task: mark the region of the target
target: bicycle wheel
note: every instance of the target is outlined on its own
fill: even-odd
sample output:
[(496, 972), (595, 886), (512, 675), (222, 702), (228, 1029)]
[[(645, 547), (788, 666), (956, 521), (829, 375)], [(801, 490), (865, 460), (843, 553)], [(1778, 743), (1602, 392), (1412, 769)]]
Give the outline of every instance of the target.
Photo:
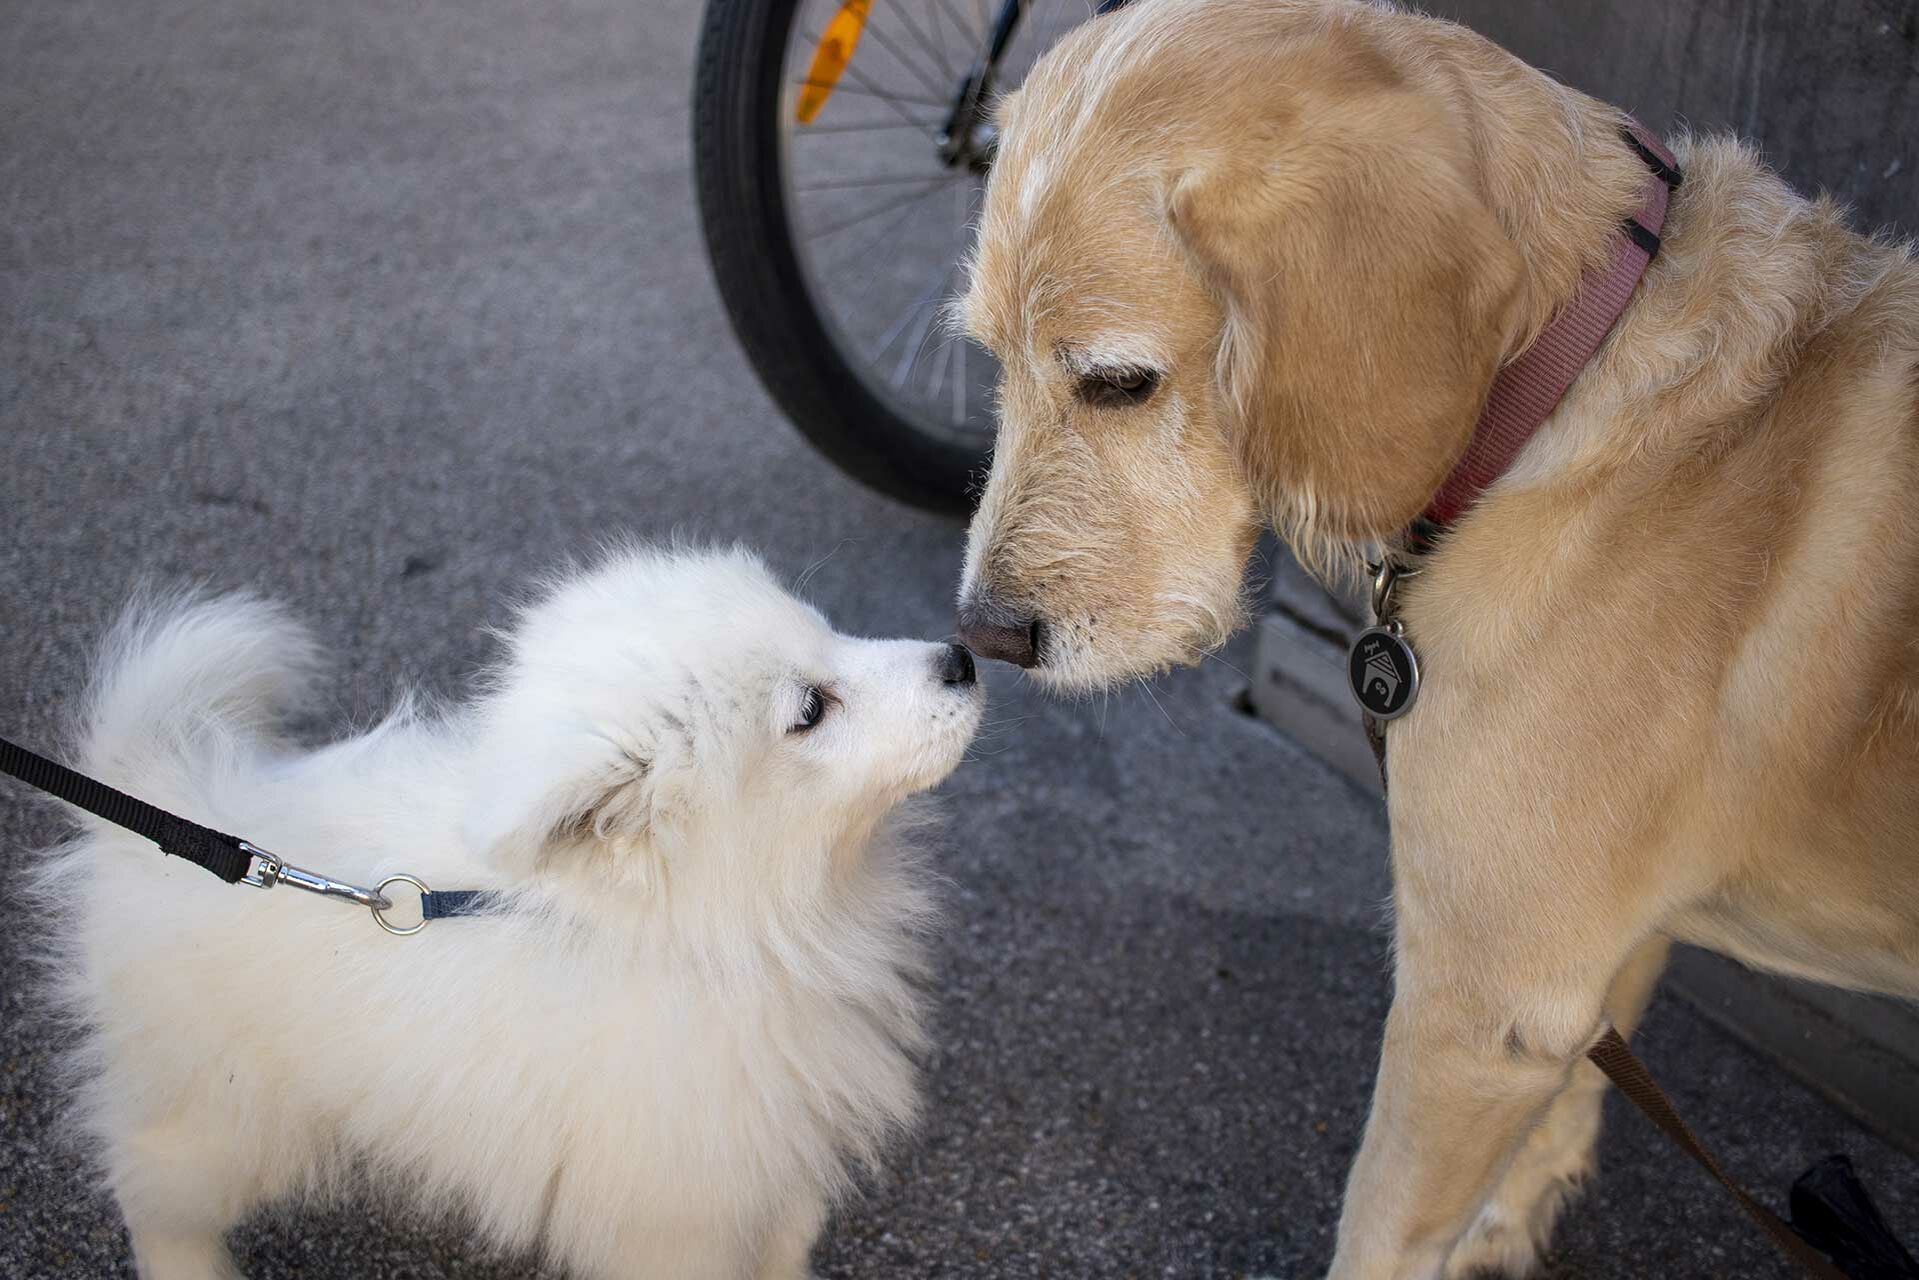
[[(734, 329), (763, 384), (800, 431), (841, 468), (874, 488), (921, 507), (963, 513), (991, 450), (994, 365), (986, 353), (953, 334), (944, 323), (991, 160), (990, 97), (1016, 84), (1043, 51), (1090, 12), (1082, 0), (710, 0), (701, 39), (693, 103), (695, 165), (703, 232), (719, 289)], [(851, 56), (828, 80), (815, 68), (823, 34), (844, 32), (854, 7)]]

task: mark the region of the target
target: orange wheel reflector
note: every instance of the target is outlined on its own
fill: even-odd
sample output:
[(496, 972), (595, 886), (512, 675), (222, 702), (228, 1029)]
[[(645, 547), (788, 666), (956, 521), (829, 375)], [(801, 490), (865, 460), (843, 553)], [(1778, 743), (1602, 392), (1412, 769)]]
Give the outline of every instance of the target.
[(810, 64), (797, 105), (796, 116), (799, 124), (810, 124), (829, 98), (851, 58), (869, 12), (871, 0), (845, 0), (824, 31)]

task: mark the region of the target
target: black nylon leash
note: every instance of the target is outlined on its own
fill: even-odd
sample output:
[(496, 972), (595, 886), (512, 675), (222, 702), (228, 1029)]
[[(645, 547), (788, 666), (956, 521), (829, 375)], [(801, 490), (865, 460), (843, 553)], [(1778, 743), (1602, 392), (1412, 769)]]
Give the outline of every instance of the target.
[[(230, 884), (242, 883), (264, 889), (283, 883), (325, 897), (332, 897), (367, 906), (382, 929), (403, 937), (419, 931), (428, 921), (486, 913), (496, 895), (484, 890), (433, 891), (412, 876), (391, 875), (375, 889), (365, 889), (296, 867), (248, 841), (193, 822), (124, 793), (0, 737), (0, 772), (155, 843), (164, 855), (183, 858)], [(419, 889), (421, 922), (410, 926), (394, 925), (383, 914), (394, 906), (384, 891), (394, 883), (406, 883)]]
[(240, 839), (182, 818), (128, 795), (0, 737), (0, 770), (42, 791), (158, 844), (163, 855), (183, 858), (232, 884), (241, 881), (251, 869), (252, 859)]

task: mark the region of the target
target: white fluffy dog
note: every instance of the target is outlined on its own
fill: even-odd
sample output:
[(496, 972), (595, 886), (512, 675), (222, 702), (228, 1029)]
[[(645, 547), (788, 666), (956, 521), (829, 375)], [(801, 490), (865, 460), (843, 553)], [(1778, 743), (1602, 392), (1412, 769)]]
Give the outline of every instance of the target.
[(295, 891), (229, 886), (122, 830), (90, 820), (47, 866), (39, 892), (60, 911), (62, 998), (82, 1025), (78, 1118), (95, 1141), (146, 1280), (200, 1280), (237, 1274), (221, 1240), (224, 1230), (262, 1203), (335, 1191), (370, 1174), (474, 1223), (496, 1247), (541, 1254), (576, 1276), (796, 1280), (837, 1190), (913, 1118), (922, 1027), (920, 942), (932, 908), (899, 803), (952, 771), (976, 729), (984, 700), (964, 648), (840, 636), (747, 554), (631, 551), (553, 583), (510, 632), (508, 655), (472, 706), (438, 715), (403, 707), (372, 731), (309, 752), (277, 731), (313, 683), (315, 645), (278, 607), (244, 596), (136, 606), (111, 640), (96, 679), (79, 767), (114, 786), (338, 879), (371, 886), (393, 872), (499, 895), (487, 914), (433, 921), (416, 937), (388, 936), (361, 909)]

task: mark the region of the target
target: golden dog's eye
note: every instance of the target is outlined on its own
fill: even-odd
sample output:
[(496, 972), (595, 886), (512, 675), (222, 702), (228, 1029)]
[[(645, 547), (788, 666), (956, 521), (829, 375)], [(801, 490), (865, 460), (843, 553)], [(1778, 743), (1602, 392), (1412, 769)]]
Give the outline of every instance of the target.
[(1151, 396), (1159, 381), (1159, 374), (1153, 370), (1136, 368), (1119, 368), (1107, 370), (1099, 370), (1079, 380), (1076, 393), (1083, 402), (1098, 407), (1123, 407), (1142, 403)]
[(802, 733), (810, 730), (819, 724), (824, 717), (827, 706), (827, 701), (822, 691), (816, 686), (807, 688), (801, 705), (799, 718), (790, 728), (789, 732)]

